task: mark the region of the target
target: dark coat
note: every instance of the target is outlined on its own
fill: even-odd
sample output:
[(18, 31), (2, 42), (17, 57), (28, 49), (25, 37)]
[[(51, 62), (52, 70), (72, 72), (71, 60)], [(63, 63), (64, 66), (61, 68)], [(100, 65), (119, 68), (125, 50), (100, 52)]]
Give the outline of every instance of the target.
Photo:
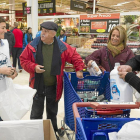
[[(111, 71), (110, 68), (107, 55), (106, 46), (105, 46), (100, 49), (96, 51), (94, 51), (91, 55), (87, 56), (85, 60), (86, 64), (87, 64), (89, 60), (93, 60), (96, 61), (97, 64), (102, 66), (106, 71)], [(112, 56), (114, 55), (112, 55), (110, 50), (108, 50), (108, 54), (110, 61), (112, 69), (114, 68), (115, 64), (115, 63), (119, 62), (121, 64), (119, 65), (124, 65), (127, 61), (133, 57), (134, 57), (134, 53), (126, 46), (124, 50), (118, 55), (114, 57)]]
[(15, 39), (14, 35), (11, 31), (7, 31), (4, 36), (5, 37), (3, 38), (8, 40), (10, 53), (10, 55), (13, 47), (14, 47), (15, 43)]

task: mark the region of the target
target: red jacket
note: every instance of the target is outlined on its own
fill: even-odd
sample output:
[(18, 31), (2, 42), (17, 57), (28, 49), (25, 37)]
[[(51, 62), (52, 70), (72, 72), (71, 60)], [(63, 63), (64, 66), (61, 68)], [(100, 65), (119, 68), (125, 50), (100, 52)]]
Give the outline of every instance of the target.
[[(102, 66), (106, 71), (110, 71), (110, 70), (107, 54), (106, 47), (102, 47), (102, 48), (98, 50), (93, 52), (91, 55), (87, 56), (85, 60), (86, 64), (87, 64), (89, 60), (93, 60), (96, 61), (97, 64)], [(124, 65), (127, 61), (133, 57), (134, 57), (134, 53), (126, 46), (124, 50), (118, 55), (114, 57), (113, 56), (111, 53), (111, 52), (108, 48), (108, 54), (112, 68), (113, 70), (115, 63), (119, 62), (121, 64), (119, 65)]]
[[(72, 63), (74, 66), (76, 71), (82, 70), (84, 68), (84, 64), (82, 60), (80, 55), (76, 52), (76, 48), (73, 48), (69, 45), (65, 43), (64, 43), (57, 38), (58, 45), (61, 53), (61, 59), (62, 63), (61, 66), (61, 71), (60, 75), (57, 75), (57, 87), (56, 91), (57, 95), (56, 96), (56, 100), (59, 100), (61, 98), (63, 86), (63, 77), (64, 73), (63, 72), (65, 64), (65, 62)], [(34, 88), (34, 84), (35, 80), (34, 75), (35, 77), (35, 66), (39, 64), (35, 63), (36, 46), (38, 43), (38, 39), (40, 39), (40, 37), (39, 37), (37, 38), (36, 38), (29, 44), (27, 46), (20, 56), (20, 62), (23, 69), (30, 73), (30, 79), (29, 83), (30, 87)]]
[(17, 48), (22, 48), (23, 44), (23, 33), (20, 29), (16, 28), (15, 27), (12, 31), (14, 35), (15, 39), (15, 43), (14, 47)]

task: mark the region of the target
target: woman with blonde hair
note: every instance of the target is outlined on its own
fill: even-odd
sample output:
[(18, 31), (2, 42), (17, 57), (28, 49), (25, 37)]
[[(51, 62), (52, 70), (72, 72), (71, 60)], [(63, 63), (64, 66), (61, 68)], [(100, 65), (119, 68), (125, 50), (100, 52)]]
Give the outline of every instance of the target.
[(102, 70), (107, 71), (111, 71), (114, 67), (115, 63), (119, 62), (121, 64), (119, 65), (124, 65), (130, 58), (134, 57), (134, 55), (132, 51), (128, 47), (126, 44), (127, 40), (126, 30), (121, 26), (115, 26), (110, 32), (107, 44), (107, 46), (104, 46), (100, 49), (96, 51), (95, 51), (90, 55), (86, 57), (85, 61), (88, 67), (92, 67), (91, 66), (92, 61), (95, 61), (99, 66)]

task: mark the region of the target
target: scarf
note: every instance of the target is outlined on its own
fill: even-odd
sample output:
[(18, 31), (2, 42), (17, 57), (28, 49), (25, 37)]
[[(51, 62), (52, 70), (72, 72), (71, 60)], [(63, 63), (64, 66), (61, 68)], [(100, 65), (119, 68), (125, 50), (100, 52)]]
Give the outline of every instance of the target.
[(123, 43), (122, 43), (117, 46), (113, 46), (110, 42), (109, 40), (109, 44), (108, 42), (107, 47), (111, 52), (113, 56), (114, 57), (121, 53), (122, 51), (123, 49), (124, 51), (124, 47)]
[[(58, 43), (56, 37), (54, 37), (54, 46), (52, 60), (51, 71), (51, 75), (60, 75), (61, 71), (61, 53), (59, 49)], [(43, 92), (43, 84), (44, 86), (43, 74), (41, 73), (35, 73), (35, 79), (34, 88), (37, 89), (38, 93), (41, 92)], [(40, 39), (38, 46), (37, 45), (36, 59), (36, 63), (40, 65), (43, 65), (43, 61), (42, 48), (43, 43)]]

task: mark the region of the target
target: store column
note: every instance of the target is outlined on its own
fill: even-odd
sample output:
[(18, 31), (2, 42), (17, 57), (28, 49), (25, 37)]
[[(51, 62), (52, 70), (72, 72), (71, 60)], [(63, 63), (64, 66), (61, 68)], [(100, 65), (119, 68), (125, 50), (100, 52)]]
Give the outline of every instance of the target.
[[(31, 14), (27, 14), (27, 28), (30, 27), (32, 28), (32, 12), (31, 10)], [(32, 0), (27, 0), (27, 7), (33, 7), (32, 6)], [(31, 9), (32, 9), (33, 8), (31, 8)]]
[(10, 20), (9, 24), (12, 26), (13, 26), (15, 21), (16, 21), (15, 16), (15, 10), (14, 12), (15, 8), (15, 0), (9, 0), (9, 4), (12, 4), (10, 5), (9, 6), (9, 22)]
[(32, 0), (32, 7), (31, 11), (32, 19), (32, 28), (33, 38), (35, 38), (36, 34), (38, 31), (38, 0)]

